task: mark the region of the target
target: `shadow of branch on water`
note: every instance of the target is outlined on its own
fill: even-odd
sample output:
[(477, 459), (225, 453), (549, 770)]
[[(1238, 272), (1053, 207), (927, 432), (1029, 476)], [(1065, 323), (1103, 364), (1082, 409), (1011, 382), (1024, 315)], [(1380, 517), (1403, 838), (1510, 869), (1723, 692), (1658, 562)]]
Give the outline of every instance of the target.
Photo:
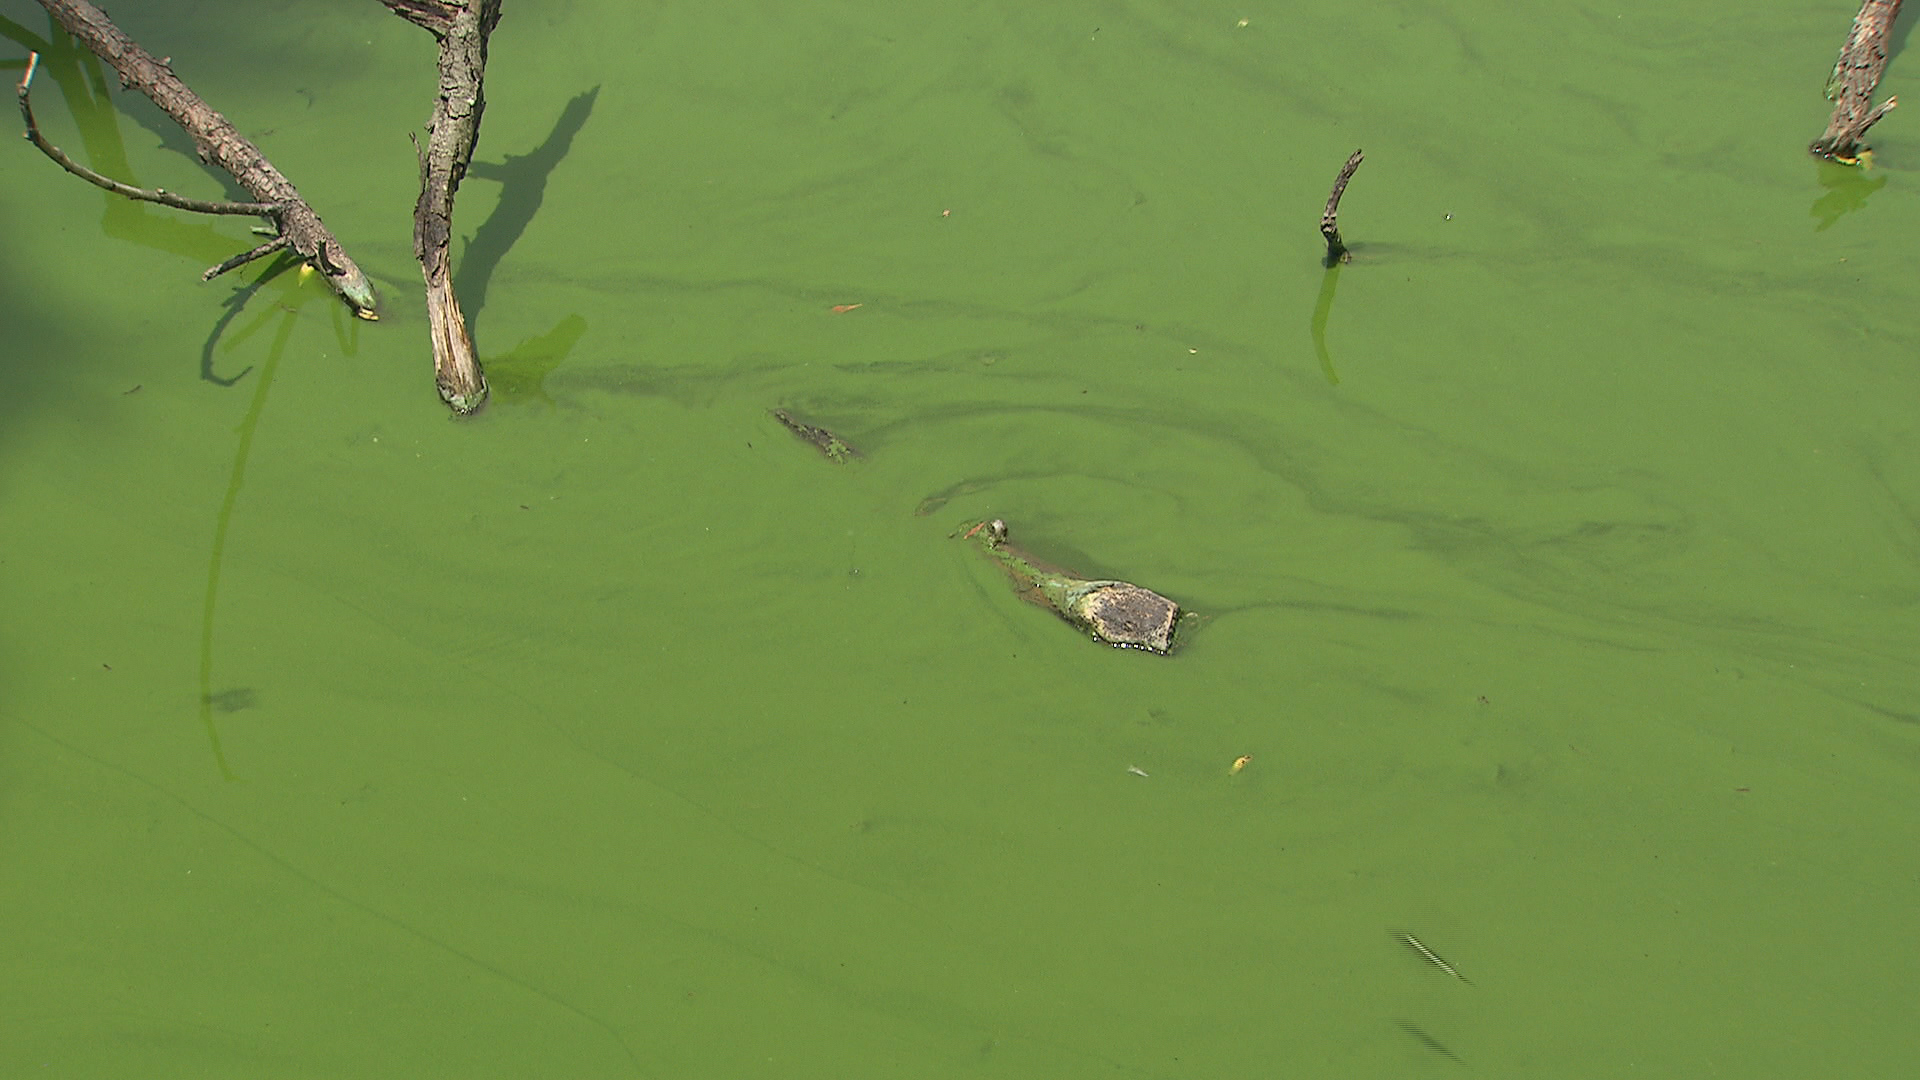
[(544, 143), (525, 156), (507, 154), (499, 165), (475, 160), (470, 167), (468, 176), (500, 182), (502, 191), (493, 213), (479, 226), (464, 247), (454, 285), (471, 327), (484, 309), (491, 276), (510, 249), (518, 241), (542, 205), (546, 181), (567, 154), (574, 136), (584, 127), (599, 92), (597, 86), (570, 99)]

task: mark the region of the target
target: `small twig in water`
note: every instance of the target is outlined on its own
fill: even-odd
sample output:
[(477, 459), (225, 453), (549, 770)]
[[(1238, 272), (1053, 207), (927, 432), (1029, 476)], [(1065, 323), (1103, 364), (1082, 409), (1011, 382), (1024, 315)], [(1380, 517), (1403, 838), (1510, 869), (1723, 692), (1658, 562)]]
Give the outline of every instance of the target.
[(19, 105), (26, 127), (26, 137), (49, 158), (68, 172), (101, 188), (132, 199), (153, 202), (189, 211), (213, 214), (250, 215), (273, 217), (280, 208), (274, 204), (190, 199), (160, 189), (146, 190), (119, 182), (77, 163), (40, 133), (30, 105), (30, 86), (37, 69), (39, 52), (31, 52), (25, 71), (17, 87)]
[(284, 236), (278, 236), (248, 251), (237, 255), (203, 272), (202, 281), (209, 281), (213, 278), (273, 252), (286, 248), (288, 244), (288, 238)]
[(1342, 239), (1337, 228), (1337, 215), (1340, 201), (1351, 178), (1363, 160), (1363, 152), (1357, 149), (1346, 161), (1336, 179), (1324, 208), (1320, 228), (1327, 245), (1325, 264), (1329, 268), (1338, 263), (1351, 262), (1352, 256)]
[(1393, 932), (1396, 939), (1413, 951), (1418, 956), (1464, 984), (1470, 986), (1474, 985), (1447, 961), (1436, 953), (1408, 931), (1400, 930)]

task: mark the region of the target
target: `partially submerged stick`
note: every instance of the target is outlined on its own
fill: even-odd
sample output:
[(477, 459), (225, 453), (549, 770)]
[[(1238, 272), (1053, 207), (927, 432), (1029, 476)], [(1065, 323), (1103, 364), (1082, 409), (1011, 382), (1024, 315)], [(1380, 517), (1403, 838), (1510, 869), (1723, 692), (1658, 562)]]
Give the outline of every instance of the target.
[(459, 414), (473, 413), (484, 404), (488, 391), (466, 321), (453, 290), (449, 248), (455, 195), (473, 157), (485, 104), (483, 86), (488, 40), (501, 15), (501, 0), (382, 0), (396, 14), (430, 31), (439, 43), (439, 85), (426, 148), (419, 153), (421, 192), (415, 208), (415, 252), (423, 271), (437, 385), (441, 398)]
[(1808, 147), (1813, 155), (1847, 164), (1857, 164), (1864, 149), (1862, 141), (1868, 129), (1897, 104), (1897, 97), (1890, 97), (1876, 108), (1871, 98), (1887, 64), (1886, 38), (1901, 6), (1901, 0), (1864, 0), (1827, 83), (1826, 93), (1835, 106), (1824, 134)]
[(40, 0), (67, 31), (117, 71), (123, 83), (147, 95), (192, 138), (200, 158), (225, 170), (258, 201), (250, 204), (186, 199), (161, 190), (148, 191), (122, 184), (78, 165), (39, 135), (27, 99), (36, 60), (31, 59), (17, 90), (29, 137), (42, 152), (76, 176), (121, 195), (203, 213), (260, 215), (272, 224), (276, 238), (206, 272), (206, 279), (283, 247), (291, 250), (320, 272), (331, 287), (362, 318), (377, 319), (376, 298), (369, 281), (290, 182), (219, 113), (213, 110), (177, 77), (166, 60), (157, 59), (118, 29), (100, 9), (85, 0)]
[(1003, 519), (975, 523), (962, 537), (976, 541), (1010, 576), (1024, 597), (1049, 609), (1096, 640), (1119, 647), (1139, 649), (1166, 656), (1171, 650), (1181, 611), (1177, 603), (1150, 590), (1123, 581), (1083, 579), (1044, 564), (1007, 542), (1008, 530)]
[(1352, 256), (1342, 240), (1337, 227), (1337, 215), (1340, 201), (1351, 178), (1363, 160), (1363, 152), (1357, 149), (1346, 161), (1336, 179), (1324, 208), (1320, 228), (1327, 245), (1327, 250), (1324, 265), (1331, 267), (1337, 263), (1351, 262)]

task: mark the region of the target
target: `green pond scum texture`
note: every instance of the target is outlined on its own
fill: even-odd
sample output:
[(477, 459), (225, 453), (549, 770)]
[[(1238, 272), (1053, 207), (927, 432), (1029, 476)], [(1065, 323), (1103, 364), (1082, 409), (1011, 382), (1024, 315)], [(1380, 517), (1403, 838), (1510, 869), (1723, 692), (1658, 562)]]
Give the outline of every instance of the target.
[[(357, 323), (318, 282), (261, 263), (206, 285), (198, 272), (256, 242), (244, 218), (209, 219), (106, 196), (8, 139), (0, 178), (0, 1077), (1372, 1078), (1468, 1069), (1486, 1077), (1893, 1077), (1920, 1061), (1913, 916), (1920, 901), (1920, 114), (1890, 113), (1870, 172), (1808, 158), (1854, 3), (1622, 4), (1054, 2), (508, 3), (493, 43), (483, 138), (457, 209), (456, 275), (496, 394), (479, 418), (453, 421), (435, 398), (411, 228), (417, 131), (435, 90), (433, 39), (373, 3), (115, 4), (113, 13), (291, 176), (382, 291), (383, 320)], [(55, 38), (37, 5), (0, 0), (8, 83), (30, 47), (49, 51), (33, 97), (50, 139), (122, 180), (213, 198), (228, 190), (150, 104)], [(1019, 596), (957, 529), (996, 516), (1039, 559), (1156, 589), (1198, 614), (1172, 658), (1102, 648)], [(1316, 223), (1334, 173), (1364, 147), (1340, 220), (1356, 261), (1326, 272)], [(866, 456), (836, 465), (781, 426), (771, 408), (834, 431)], [(1880, 93), (1920, 93), (1904, 24)]]

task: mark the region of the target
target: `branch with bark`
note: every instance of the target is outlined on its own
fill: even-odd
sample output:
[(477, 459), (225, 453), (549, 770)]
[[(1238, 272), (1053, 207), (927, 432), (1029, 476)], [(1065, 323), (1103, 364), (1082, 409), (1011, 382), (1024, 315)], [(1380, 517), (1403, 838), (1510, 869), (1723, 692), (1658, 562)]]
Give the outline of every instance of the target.
[(39, 0), (68, 32), (116, 70), (124, 84), (147, 95), (192, 138), (201, 161), (221, 167), (257, 201), (253, 203), (217, 202), (187, 199), (158, 189), (149, 191), (122, 184), (78, 165), (39, 134), (28, 99), (35, 63), (32, 59), (17, 89), (29, 140), (63, 168), (99, 186), (125, 196), (204, 213), (253, 214), (265, 218), (274, 229), (274, 239), (207, 271), (206, 279), (282, 248), (291, 250), (317, 270), (340, 297), (362, 318), (377, 319), (376, 297), (369, 281), (294, 187), (226, 118), (210, 107), (176, 76), (166, 60), (154, 57), (117, 28), (100, 9), (85, 0)]
[(1836, 103), (1824, 135), (1809, 146), (1811, 154), (1847, 164), (1857, 163), (1864, 148), (1862, 142), (1868, 129), (1897, 104), (1897, 97), (1890, 97), (1876, 108), (1871, 98), (1887, 64), (1886, 39), (1900, 8), (1902, 0), (1864, 0), (1827, 83), (1827, 97)]
[(1352, 177), (1364, 158), (1363, 151), (1357, 149), (1346, 161), (1338, 174), (1324, 208), (1320, 228), (1327, 246), (1323, 265), (1329, 268), (1352, 261), (1352, 254), (1339, 234), (1337, 219), (1339, 204)]
[(439, 85), (425, 149), (415, 143), (421, 171), (421, 191), (415, 210), (414, 247), (422, 268), (438, 391), (445, 402), (458, 413), (473, 413), (484, 404), (488, 391), (467, 324), (454, 292), (450, 264), (451, 220), (458, 188), (468, 169), (477, 141), (485, 104), (483, 86), (488, 40), (501, 15), (501, 0), (382, 0), (396, 14), (430, 31), (439, 43)]

